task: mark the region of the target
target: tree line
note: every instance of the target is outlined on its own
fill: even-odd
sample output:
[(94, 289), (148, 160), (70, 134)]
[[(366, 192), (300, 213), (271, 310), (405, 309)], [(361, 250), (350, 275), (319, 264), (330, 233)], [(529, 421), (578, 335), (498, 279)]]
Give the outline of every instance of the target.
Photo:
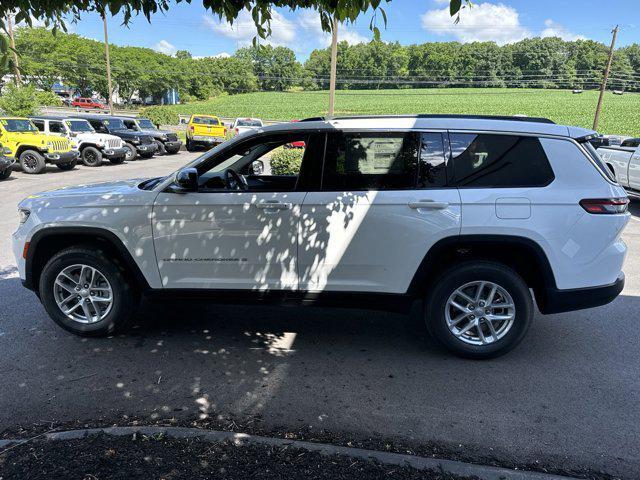
[[(396, 42), (373, 41), (356, 45), (340, 42), (338, 46), (338, 89), (372, 89), (466, 87), (595, 88), (600, 85), (608, 53), (607, 45), (589, 40), (565, 41), (558, 38), (532, 38), (503, 46), (490, 42), (461, 43), (455, 42), (424, 43), (404, 46)], [(293, 50), (286, 47), (265, 45), (241, 48), (234, 55), (224, 58), (193, 58), (189, 52), (180, 49), (173, 57), (148, 48), (112, 45), (110, 49), (113, 82), (121, 99), (129, 102), (136, 93), (143, 98), (150, 96), (158, 99), (169, 89), (177, 89), (183, 101), (208, 99), (219, 95), (257, 91), (312, 90), (329, 88), (330, 52), (329, 48), (314, 50), (303, 64), (298, 61)], [(21, 28), (16, 33), (16, 44), (23, 76), (39, 88), (47, 90), (60, 81), (75, 88), (78, 94), (86, 96), (96, 92), (103, 97), (107, 96), (103, 43), (80, 36), (42, 28)], [(614, 55), (610, 81), (610, 88), (640, 92), (640, 44), (617, 49)]]

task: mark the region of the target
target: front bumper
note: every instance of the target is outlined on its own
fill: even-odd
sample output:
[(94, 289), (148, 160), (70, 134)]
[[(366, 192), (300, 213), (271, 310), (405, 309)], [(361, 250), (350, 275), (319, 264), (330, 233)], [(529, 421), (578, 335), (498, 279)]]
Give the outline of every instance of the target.
[(179, 140), (176, 141), (168, 141), (164, 142), (164, 146), (166, 150), (171, 152), (175, 152), (179, 151), (183, 143)]
[(102, 151), (103, 157), (109, 159), (123, 157), (126, 155), (127, 149), (123, 147), (121, 148), (106, 148)]
[(152, 153), (156, 151), (158, 146), (154, 143), (150, 143), (148, 144), (141, 144), (135, 145), (135, 147), (138, 153)]
[(60, 164), (69, 163), (77, 159), (79, 155), (79, 151), (72, 150), (67, 152), (48, 152), (42, 153), (47, 162), (54, 164)]
[(620, 294), (624, 287), (625, 281), (624, 273), (621, 272), (616, 281), (608, 285), (593, 287), (573, 289), (563, 289), (549, 288), (545, 290), (541, 298), (538, 299), (538, 307), (543, 314), (549, 314), (560, 313), (596, 307), (605, 305), (611, 302)]

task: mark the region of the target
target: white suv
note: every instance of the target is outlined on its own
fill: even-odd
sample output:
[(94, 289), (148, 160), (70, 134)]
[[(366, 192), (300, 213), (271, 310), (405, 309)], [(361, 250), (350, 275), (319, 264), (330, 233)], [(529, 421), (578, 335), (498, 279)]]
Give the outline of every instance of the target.
[[(423, 299), (425, 320), (430, 333), (455, 354), (483, 359), (508, 352), (524, 337), (534, 314), (533, 293), (540, 312), (547, 314), (603, 305), (613, 300), (623, 288), (626, 247), (620, 236), (629, 219), (626, 196), (588, 142), (594, 132), (555, 124), (545, 119), (429, 115), (417, 116), (317, 119), (266, 127), (220, 145), (168, 177), (67, 188), (29, 197), (18, 206), (22, 222), (12, 241), (24, 286), (36, 291), (51, 317), (62, 327), (79, 335), (106, 335), (127, 323), (140, 296), (197, 295), (228, 302), (271, 301), (407, 310), (415, 299)], [(279, 149), (293, 142), (305, 143), (297, 159)], [(286, 175), (258, 174), (274, 170)]]
[(74, 148), (80, 152), (80, 158), (84, 165), (91, 167), (101, 166), (103, 159), (107, 159), (113, 164), (119, 164), (124, 162), (127, 150), (118, 136), (96, 132), (87, 120), (73, 117), (39, 116), (30, 118), (40, 131), (48, 134), (64, 136), (71, 140)]

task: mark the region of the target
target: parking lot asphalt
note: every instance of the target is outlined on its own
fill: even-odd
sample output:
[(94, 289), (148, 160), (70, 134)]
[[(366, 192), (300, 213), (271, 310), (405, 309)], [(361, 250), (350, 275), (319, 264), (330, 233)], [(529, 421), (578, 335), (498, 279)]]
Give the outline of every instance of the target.
[(232, 420), (239, 425), (259, 425), (263, 430), (325, 432), (344, 438), (386, 440), (414, 446), (424, 445), (468, 460), (605, 472), (625, 478), (640, 478), (640, 287), (640, 203), (631, 204), (633, 216), (623, 236), (630, 248), (625, 267), (628, 282), (622, 294), (614, 303), (600, 308), (552, 316), (537, 315), (528, 336), (515, 351), (499, 359), (481, 362), (456, 359), (432, 343), (421, 327), (418, 305), (409, 316), (360, 310), (271, 307), (236, 305), (144, 304), (136, 318), (136, 325), (128, 334), (106, 339), (83, 339), (64, 332), (49, 319), (34, 294), (21, 287), (10, 250), (10, 234), (17, 226), (16, 203), (27, 194), (72, 184), (166, 174), (195, 156), (184, 152), (172, 157), (162, 157), (121, 165), (62, 172), (51, 166), (46, 174), (31, 177), (15, 171), (10, 180), (0, 183), (0, 376), (0, 431), (35, 424), (78, 421), (111, 423), (130, 417), (149, 423), (174, 417), (179, 420)]

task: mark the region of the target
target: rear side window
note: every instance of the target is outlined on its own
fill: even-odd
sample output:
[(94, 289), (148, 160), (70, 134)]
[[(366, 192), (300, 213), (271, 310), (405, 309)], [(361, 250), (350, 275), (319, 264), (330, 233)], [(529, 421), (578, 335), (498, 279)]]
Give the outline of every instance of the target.
[(419, 142), (418, 135), (414, 133), (346, 133), (329, 135), (322, 186), (323, 191), (361, 190), (397, 190), (412, 189), (416, 187)]
[(421, 141), (419, 159), (419, 167), (418, 188), (426, 188), (443, 187), (447, 185), (447, 163), (448, 153), (445, 144), (446, 137), (441, 133), (436, 133), (426, 132), (421, 134)]
[(49, 129), (51, 133), (66, 133), (63, 126), (61, 122), (50, 121), (49, 124)]
[(614, 174), (611, 170), (606, 164), (598, 152), (594, 147), (590, 141), (581, 142), (581, 144), (587, 151), (589, 155), (598, 168), (611, 182), (617, 183), (617, 181)]
[(524, 136), (489, 134), (482, 134), (452, 133), (449, 138), (452, 155), (453, 173), (453, 184), (461, 188), (488, 187), (544, 187), (553, 181), (554, 175), (545, 152), (538, 138)]
[(44, 132), (45, 128), (44, 123), (44, 121), (40, 120), (32, 120), (32, 123), (36, 126), (39, 131)]
[(637, 148), (640, 144), (640, 138), (631, 138), (633, 139), (628, 139), (623, 141), (621, 144), (622, 147), (628, 147)]

